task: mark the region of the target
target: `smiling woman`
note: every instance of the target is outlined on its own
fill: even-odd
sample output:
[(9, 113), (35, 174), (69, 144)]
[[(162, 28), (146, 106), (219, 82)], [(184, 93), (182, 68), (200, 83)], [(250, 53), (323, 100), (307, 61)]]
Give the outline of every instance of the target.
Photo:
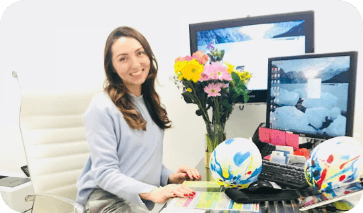
[(106, 42), (105, 51), (105, 56), (104, 65), (107, 78), (105, 84), (105, 89), (116, 106), (122, 113), (127, 123), (132, 127), (136, 129), (146, 129), (146, 124), (142, 117), (136, 110), (130, 98), (129, 93), (138, 97), (142, 94), (147, 107), (153, 120), (160, 128), (165, 129), (170, 127), (168, 118), (165, 109), (161, 106), (159, 97), (155, 90), (154, 84), (158, 69), (157, 62), (149, 44), (143, 35), (131, 28), (127, 27), (121, 27), (115, 29), (109, 36)]
[(112, 47), (112, 52), (114, 56), (112, 59), (112, 62), (116, 72), (120, 77), (123, 81), (127, 88), (133, 95), (137, 96), (141, 96), (141, 86), (145, 81), (150, 69), (150, 61), (142, 46), (136, 39), (129, 37), (121, 37), (116, 40)]
[(193, 197), (195, 192), (181, 184), (185, 180), (200, 180), (201, 178), (197, 170), (182, 166), (174, 173), (167, 169), (162, 163), (163, 142), (164, 130), (171, 127), (166, 111), (160, 102), (159, 97), (155, 90), (154, 84), (158, 69), (156, 60), (146, 39), (137, 31), (128, 27), (118, 27), (107, 38), (104, 54), (104, 65), (106, 77), (104, 92), (98, 94), (94, 97), (84, 115), (84, 121), (87, 133), (87, 140), (91, 154), (77, 182), (78, 191), (77, 202), (84, 204), (87, 212), (103, 212), (111, 209), (115, 212), (134, 212), (132, 208), (145, 207), (151, 210), (155, 203), (163, 203), (167, 200), (174, 197)]

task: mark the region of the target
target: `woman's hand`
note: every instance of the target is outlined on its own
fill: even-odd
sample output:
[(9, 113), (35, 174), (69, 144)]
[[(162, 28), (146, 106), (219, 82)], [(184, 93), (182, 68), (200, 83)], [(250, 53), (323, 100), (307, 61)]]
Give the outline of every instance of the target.
[(200, 181), (202, 177), (196, 169), (193, 169), (187, 166), (181, 166), (177, 171), (176, 173), (170, 175), (168, 179), (169, 183), (180, 184), (184, 182), (185, 180), (192, 181)]
[(149, 193), (145, 193), (139, 194), (142, 199), (149, 200), (155, 203), (164, 203), (169, 199), (177, 197), (181, 197), (184, 198), (189, 197), (193, 197), (196, 193), (192, 190), (183, 185), (170, 184), (168, 185), (160, 188), (156, 188), (152, 191)]

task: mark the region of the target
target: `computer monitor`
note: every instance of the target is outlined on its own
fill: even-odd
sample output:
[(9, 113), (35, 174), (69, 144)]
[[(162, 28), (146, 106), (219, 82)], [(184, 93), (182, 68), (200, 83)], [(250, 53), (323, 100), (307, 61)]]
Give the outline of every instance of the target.
[(342, 52), (340, 53), (313, 54), (285, 57), (269, 58), (268, 63), (268, 94), (266, 124), (268, 128), (293, 132), (301, 136), (306, 137), (326, 139), (338, 136), (352, 136), (353, 132), (354, 106), (356, 76), (357, 56), (357, 52)]
[(209, 52), (208, 45), (212, 43), (215, 48), (219, 50), (224, 50), (223, 62), (227, 62), (236, 66), (236, 69), (242, 71), (246, 70), (253, 74), (247, 87), (250, 91), (248, 103), (262, 102), (266, 103), (267, 93), (267, 68), (268, 58), (280, 56), (295, 55), (314, 52), (314, 11), (312, 11), (264, 16), (218, 21), (191, 24), (189, 25), (190, 33), (190, 46), (191, 54), (199, 50)]

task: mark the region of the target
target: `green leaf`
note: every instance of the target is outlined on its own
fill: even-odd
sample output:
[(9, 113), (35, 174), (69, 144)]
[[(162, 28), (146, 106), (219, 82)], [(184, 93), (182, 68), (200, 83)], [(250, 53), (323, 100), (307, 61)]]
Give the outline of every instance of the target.
[(227, 110), (227, 112), (232, 110), (232, 105), (233, 104), (229, 103), (228, 99), (226, 99), (220, 102), (223, 107), (227, 109), (226, 110), (222, 110), (222, 112), (226, 112)]
[(244, 84), (243, 83), (241, 80), (237, 86), (242, 89), (245, 90), (247, 89), (246, 85)]
[(238, 95), (238, 96), (242, 95), (245, 90), (240, 86), (238, 85), (234, 88), (235, 90)]
[(201, 109), (197, 109), (199, 110), (196, 110), (196, 115), (198, 116), (202, 116), (203, 114), (202, 110)]
[(249, 97), (250, 96), (246, 95), (244, 97), (244, 102), (247, 103), (249, 99)]
[(225, 107), (229, 107), (230, 105), (227, 99), (225, 99), (220, 102), (222, 106), (223, 105)]
[(207, 53), (208, 56), (213, 63), (215, 60), (213, 55), (209, 53)]
[(241, 82), (239, 77), (238, 74), (237, 74), (234, 72), (232, 72), (231, 75), (232, 78), (235, 83), (236, 86)]
[(249, 94), (248, 96), (249, 92), (250, 91), (245, 90), (244, 95), (244, 102), (247, 103), (249, 99)]
[(221, 60), (223, 59), (225, 52), (226, 51), (222, 50), (221, 50), (220, 54), (221, 52), (220, 56)]
[(187, 91), (185, 92), (183, 92), (182, 95), (184, 99), (187, 104), (194, 103), (195, 103), (191, 97), (190, 93)]
[(232, 91), (231, 89), (230, 97), (231, 101), (230, 99), (230, 103), (233, 103), (235, 99), (236, 100), (238, 98), (238, 94), (236, 92), (234, 88)]

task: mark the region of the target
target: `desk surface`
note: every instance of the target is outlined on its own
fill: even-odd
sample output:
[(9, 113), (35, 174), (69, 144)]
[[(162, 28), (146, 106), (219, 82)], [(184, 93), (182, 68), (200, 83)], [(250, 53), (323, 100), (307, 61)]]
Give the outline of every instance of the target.
[[(266, 213), (270, 212), (279, 213), (283, 212), (288, 213), (300, 213), (299, 208), (299, 204), (297, 200), (293, 200), (289, 201), (268, 201), (260, 202), (260, 212), (262, 213)], [(205, 181), (205, 169), (204, 156), (200, 161), (195, 167), (199, 172), (202, 176), (202, 181)], [(357, 205), (361, 198), (362, 194), (361, 193), (357, 195), (352, 196), (344, 200), (347, 200), (355, 206), (356, 205)], [(214, 211), (206, 210), (199, 210), (191, 211), (193, 210), (182, 211), (182, 210), (179, 212), (188, 212), (192, 213), (193, 212), (197, 213), (202, 212), (212, 213)], [(160, 212), (161, 213), (168, 213), (168, 210), (163, 208)], [(310, 211), (302, 211), (306, 213)], [(175, 212), (176, 210), (175, 209), (171, 212)]]
[[(270, 212), (279, 213), (283, 212), (288, 213), (299, 213), (299, 205), (297, 200), (293, 200), (291, 201), (268, 201), (260, 202), (260, 212), (262, 213), (266, 213)], [(205, 181), (205, 171), (204, 156), (195, 167), (202, 176), (202, 181)], [(212, 213), (214, 212), (210, 210), (196, 210), (195, 212), (201, 212)], [(163, 208), (164, 209), (161, 209), (160, 213), (168, 213), (167, 209)], [(192, 210), (189, 210), (184, 212), (189, 212), (193, 212)], [(197, 189), (193, 188), (193, 189), (197, 191)], [(203, 191), (206, 189), (202, 189)], [(215, 212), (217, 212), (218, 211), (213, 211)], [(182, 212), (184, 211), (179, 211)]]

